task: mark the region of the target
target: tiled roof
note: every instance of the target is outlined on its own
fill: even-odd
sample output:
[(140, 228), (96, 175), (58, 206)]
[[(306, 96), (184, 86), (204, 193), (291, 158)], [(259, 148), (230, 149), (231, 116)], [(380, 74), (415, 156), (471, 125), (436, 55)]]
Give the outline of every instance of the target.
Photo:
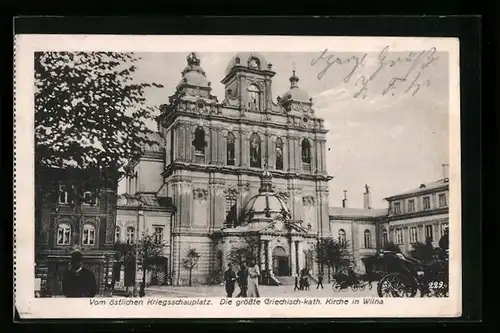
[(416, 188), (392, 195), (385, 199), (389, 199), (395, 197), (411, 195), (420, 193), (421, 192), (426, 192), (430, 190), (437, 189), (443, 187), (443, 188), (449, 186), (448, 179), (441, 179), (439, 180), (422, 184), (417, 188)]
[(153, 141), (154, 143), (152, 144), (146, 145), (141, 149), (146, 152), (163, 152), (163, 147), (165, 146), (165, 142), (163, 138), (159, 132), (151, 132), (153, 133), (148, 133), (146, 136), (149, 141)]
[(355, 208), (333, 207), (329, 207), (329, 215), (332, 217), (360, 217), (371, 218), (383, 216), (388, 214), (388, 209), (369, 209)]

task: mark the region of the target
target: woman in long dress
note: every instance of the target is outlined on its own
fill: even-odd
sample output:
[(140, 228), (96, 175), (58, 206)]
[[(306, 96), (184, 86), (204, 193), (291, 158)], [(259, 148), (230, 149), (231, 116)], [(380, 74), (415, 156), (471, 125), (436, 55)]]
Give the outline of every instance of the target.
[(260, 271), (258, 267), (254, 262), (253, 260), (249, 262), (248, 269), (248, 282), (247, 297), (260, 297), (258, 287), (258, 279), (260, 275)]

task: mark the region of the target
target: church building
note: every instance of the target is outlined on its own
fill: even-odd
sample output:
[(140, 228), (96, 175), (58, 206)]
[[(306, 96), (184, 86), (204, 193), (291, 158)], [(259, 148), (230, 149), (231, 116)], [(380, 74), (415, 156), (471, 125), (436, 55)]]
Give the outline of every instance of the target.
[(155, 145), (146, 147), (143, 157), (128, 164), (126, 177), (122, 180), (127, 186), (126, 196), (140, 199), (140, 208), (122, 195), (117, 204), (116, 239), (133, 243), (145, 229), (152, 233), (159, 233), (158, 238), (166, 241), (162, 276), (169, 277), (164, 280), (176, 285), (187, 285), (190, 273), (184, 265), (188, 252), (193, 248), (200, 255), (198, 263), (192, 272), (192, 283), (210, 283), (226, 269), (232, 251), (252, 237), (256, 263), (262, 271), (263, 283), (280, 284), (290, 280), (292, 275), (304, 269), (309, 271), (314, 279), (322, 268), (314, 259), (313, 253), (320, 237), (328, 237), (348, 241), (356, 270), (363, 274), (362, 258), (374, 254), (384, 240), (381, 231), (387, 229), (388, 209), (373, 209), (370, 204), (370, 193), (368, 185), (364, 193), (365, 205), (363, 209), (347, 208), (347, 197), (341, 207), (329, 207), (329, 182), (333, 177), (327, 174), (326, 157), (326, 135), (328, 130), (324, 128), (324, 120), (316, 116), (312, 100), (306, 92), (299, 87), (299, 78), (294, 70), (289, 79), (291, 87), (274, 101), (272, 84), (275, 73), (271, 64), (259, 53), (237, 53), (230, 61), (221, 82), (225, 87), (225, 96), (221, 103), (212, 94), (211, 82), (204, 72), (200, 58), (194, 53), (187, 55), (187, 62), (175, 91), (157, 119), (157, 131), (153, 136)]

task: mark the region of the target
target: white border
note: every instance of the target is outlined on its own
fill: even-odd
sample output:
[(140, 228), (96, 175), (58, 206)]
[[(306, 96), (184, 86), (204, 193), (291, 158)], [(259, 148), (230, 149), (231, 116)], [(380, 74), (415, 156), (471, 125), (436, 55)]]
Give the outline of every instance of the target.
[[(459, 64), (459, 40), (454, 38), (342, 37), (231, 36), (171, 36), (57, 35), (17, 35), (15, 41), (15, 162), (15, 184), (16, 188), (15, 207), (15, 304), (22, 318), (216, 318), (329, 317), (459, 317), (462, 311), (461, 250), (460, 117)], [(246, 51), (273, 52), (320, 52), (326, 48), (346, 52), (378, 52), (386, 45), (390, 45), (391, 51), (414, 51), (437, 47), (438, 51), (447, 51), (449, 55), (450, 113), (449, 120), (450, 144), (449, 148), (450, 200), (450, 298), (384, 299), (384, 305), (316, 306), (164, 306), (91, 306), (87, 299), (34, 298), (34, 172), (33, 168), (34, 136), (34, 97), (33, 88), (35, 51), (95, 51), (132, 52), (191, 52), (195, 46), (197, 52), (242, 52)], [(219, 304), (222, 298), (211, 298), (214, 304)]]

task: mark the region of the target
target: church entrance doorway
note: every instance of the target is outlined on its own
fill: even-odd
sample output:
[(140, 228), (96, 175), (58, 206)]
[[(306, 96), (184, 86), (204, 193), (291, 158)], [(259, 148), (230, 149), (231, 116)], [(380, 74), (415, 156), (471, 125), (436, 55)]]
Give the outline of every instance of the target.
[(280, 246), (277, 246), (273, 251), (273, 272), (275, 276), (287, 276), (290, 274), (289, 259), (284, 248)]

